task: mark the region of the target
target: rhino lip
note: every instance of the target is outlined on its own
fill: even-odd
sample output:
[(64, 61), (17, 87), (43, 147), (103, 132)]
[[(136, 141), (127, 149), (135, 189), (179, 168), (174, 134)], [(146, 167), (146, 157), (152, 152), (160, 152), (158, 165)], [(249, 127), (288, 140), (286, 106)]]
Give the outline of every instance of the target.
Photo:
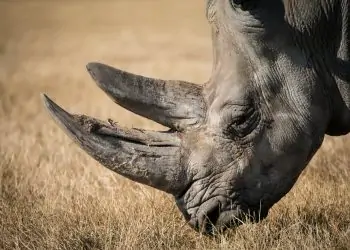
[(260, 208), (261, 209), (248, 209), (248, 206), (236, 203), (231, 205), (225, 209), (223, 209), (223, 204), (219, 201), (214, 203), (208, 207), (206, 213), (201, 213), (197, 214), (196, 218), (189, 220), (189, 224), (194, 228), (204, 234), (210, 235), (214, 235), (216, 233), (221, 233), (229, 229), (236, 228), (241, 225), (247, 222), (258, 222), (266, 218), (268, 213), (268, 210)]
[(184, 209), (185, 205), (183, 201), (177, 200), (177, 203), (186, 220), (187, 220), (189, 225), (196, 230), (204, 234), (213, 235), (218, 229), (221, 223), (222, 219), (223, 213), (228, 212), (232, 213), (237, 207), (231, 207), (231, 210), (223, 211), (223, 206), (226, 202), (224, 196), (216, 196), (207, 200), (200, 204), (194, 213), (189, 214), (188, 210), (195, 208), (193, 207)]
[(254, 222), (252, 223), (258, 222), (266, 218), (268, 213), (268, 210), (263, 209), (255, 210), (250, 210), (240, 207), (236, 207), (236, 208), (232, 210), (228, 210), (221, 212), (219, 217), (215, 225), (216, 225), (218, 229), (223, 231), (229, 228), (234, 228), (239, 226), (247, 222)]
[(243, 222), (242, 217), (244, 213), (239, 209), (237, 208), (233, 210), (225, 211), (221, 212), (215, 224), (218, 230), (225, 230), (229, 228), (236, 227), (242, 224), (243, 224)]
[(219, 233), (223, 232), (228, 229), (237, 227), (243, 223), (242, 216), (244, 213), (238, 208), (230, 210), (224, 211), (220, 211), (220, 207), (216, 207), (205, 213), (199, 215), (198, 218), (190, 220), (189, 223), (193, 228), (202, 233), (206, 235), (214, 235), (215, 233)]

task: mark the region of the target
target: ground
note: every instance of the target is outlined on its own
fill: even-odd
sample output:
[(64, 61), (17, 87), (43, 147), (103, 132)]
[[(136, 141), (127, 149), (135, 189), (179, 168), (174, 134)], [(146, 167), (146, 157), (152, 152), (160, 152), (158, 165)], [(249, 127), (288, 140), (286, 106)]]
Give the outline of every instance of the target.
[(191, 0), (163, 1), (159, 0), (108, 1), (0, 1), (0, 222), (0, 249), (221, 249), (350, 249), (350, 170), (349, 163), (350, 137), (334, 138), (327, 137), (321, 149), (299, 179), (293, 190), (274, 206), (267, 219), (258, 224), (247, 224), (216, 237), (201, 236), (186, 225), (171, 196), (151, 188), (134, 183), (109, 171), (87, 156), (56, 126), (43, 107), (39, 93), (46, 93), (71, 112), (83, 113), (103, 119), (111, 118), (128, 127), (159, 129), (163, 127), (150, 121), (135, 115), (117, 106), (97, 88), (85, 70), (85, 64), (90, 61), (99, 61), (143, 75), (169, 79), (179, 79), (202, 83), (210, 77), (212, 57), (210, 31), (205, 19), (204, 0)]

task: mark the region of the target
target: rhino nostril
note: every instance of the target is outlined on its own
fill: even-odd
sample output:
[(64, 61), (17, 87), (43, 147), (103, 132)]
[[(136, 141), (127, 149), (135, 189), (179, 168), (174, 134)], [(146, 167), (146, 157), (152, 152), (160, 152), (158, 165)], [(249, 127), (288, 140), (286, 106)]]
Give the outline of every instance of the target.
[(213, 234), (215, 230), (215, 225), (220, 215), (220, 211), (221, 209), (220, 205), (216, 205), (218, 206), (213, 207), (205, 213), (203, 213), (199, 216), (197, 224), (197, 229), (203, 233)]
[(217, 207), (214, 209), (213, 209), (207, 213), (207, 217), (210, 222), (215, 225), (215, 224), (219, 217), (221, 208), (220, 207), (219, 205), (218, 207)]

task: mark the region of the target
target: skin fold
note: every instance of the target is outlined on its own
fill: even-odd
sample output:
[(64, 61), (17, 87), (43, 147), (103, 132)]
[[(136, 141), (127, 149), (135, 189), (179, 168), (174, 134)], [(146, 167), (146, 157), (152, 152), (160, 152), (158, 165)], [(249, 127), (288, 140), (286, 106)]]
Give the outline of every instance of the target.
[(130, 179), (153, 187), (173, 195), (177, 205), (187, 221), (194, 229), (210, 234), (238, 225), (247, 220), (259, 221), (267, 216), (269, 209), (289, 191), (322, 143), (326, 134), (337, 136), (347, 134), (350, 129), (350, 95), (349, 4), (348, 0), (207, 0), (206, 15), (212, 31), (214, 61), (211, 78), (202, 85), (176, 80), (161, 80), (132, 74), (101, 63), (88, 63), (87, 70), (100, 88), (120, 106), (169, 127), (170, 131), (148, 131), (124, 128), (85, 116), (70, 114), (43, 94), (44, 103), (52, 117), (75, 142), (92, 157), (111, 170)]

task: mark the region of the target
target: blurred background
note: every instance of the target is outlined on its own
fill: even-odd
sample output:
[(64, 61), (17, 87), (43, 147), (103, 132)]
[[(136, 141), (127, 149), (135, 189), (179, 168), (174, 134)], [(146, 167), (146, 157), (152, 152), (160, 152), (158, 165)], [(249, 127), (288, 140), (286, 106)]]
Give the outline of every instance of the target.
[(129, 181), (103, 168), (75, 146), (53, 122), (44, 109), (39, 94), (46, 93), (55, 101), (72, 113), (82, 113), (102, 119), (111, 118), (124, 126), (158, 129), (159, 125), (129, 112), (115, 105), (94, 83), (86, 71), (84, 66), (91, 61), (97, 61), (138, 74), (167, 79), (179, 79), (202, 83), (210, 77), (212, 57), (210, 30), (205, 18), (205, 0), (184, 0), (168, 1), (164, 0), (56, 1), (0, 1), (0, 249), (134, 249), (138, 247), (159, 249), (170, 248), (185, 249), (222, 248), (253, 249), (294, 247), (349, 247), (350, 201), (350, 172), (348, 164), (349, 138), (328, 139), (296, 186), (272, 211), (268, 219), (261, 224), (242, 227), (226, 236), (213, 239), (202, 237), (187, 226), (170, 196), (147, 187)]
[[(1, 1), (0, 44), (1, 66), (0, 76), (1, 86), (7, 90), (11, 89), (24, 98), (21, 103), (15, 103), (28, 111), (37, 115), (40, 108), (32, 105), (37, 101), (39, 92), (46, 92), (58, 101), (83, 111), (86, 109), (101, 116), (112, 113), (108, 109), (109, 102), (93, 84), (85, 70), (85, 63), (92, 61), (100, 61), (127, 70), (142, 74), (166, 78), (178, 78), (201, 82), (205, 81), (209, 76), (211, 65), (211, 43), (209, 33), (209, 28), (205, 21), (204, 2), (200, 0), (168, 2), (159, 0), (131, 1), (109, 1), (39, 1)], [(128, 117), (125, 121), (130, 125), (132, 117)]]

